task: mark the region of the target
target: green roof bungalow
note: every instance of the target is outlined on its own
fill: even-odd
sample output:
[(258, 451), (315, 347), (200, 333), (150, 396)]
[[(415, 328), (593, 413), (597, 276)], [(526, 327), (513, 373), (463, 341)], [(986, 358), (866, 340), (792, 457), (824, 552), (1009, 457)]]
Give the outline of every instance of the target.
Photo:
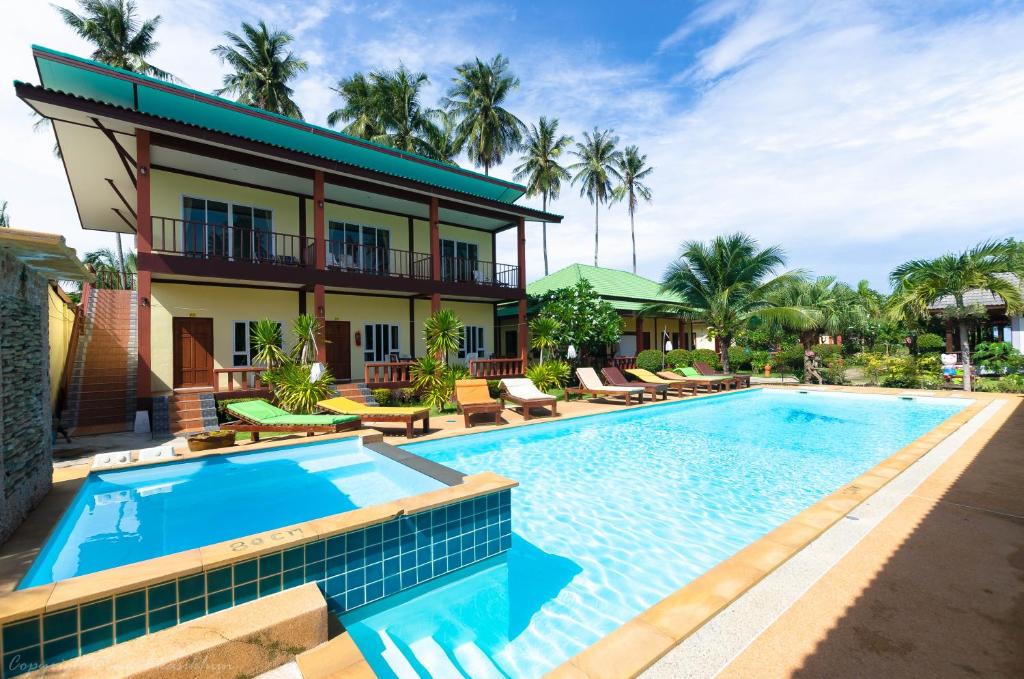
[[(176, 85), (41, 47), (32, 48), (40, 83), (15, 82), (16, 96), (53, 125), (69, 185), (51, 187), (56, 196), (70, 188), (82, 228), (133, 236), (138, 255), (137, 298), (124, 325), (137, 329), (137, 378), (132, 379), (142, 408), (150, 397), (200, 390), (224, 391), (241, 379), (251, 384), (256, 373), (250, 331), (255, 320), (267, 318), (283, 323), (286, 345), (291, 320), (305, 312), (324, 320), (325, 336), (318, 344), (319, 357), (339, 381), (372, 381), (375, 364), (423, 355), (422, 323), (441, 306), (453, 309), (466, 325), (462, 360), (494, 355), (494, 321), (497, 304), (525, 300), (525, 222), (559, 223), (562, 217), (518, 204), (526, 189), (522, 186)], [(516, 230), (518, 243), (511, 253), (496, 250), (496, 234)], [(525, 345), (515, 348), (517, 358), (525, 356)]]
[[(581, 280), (587, 280), (602, 299), (610, 303), (624, 319), (624, 331), (612, 355), (630, 357), (645, 349), (663, 349), (663, 339), (667, 334), (674, 348), (703, 348), (714, 349), (714, 341), (708, 338), (706, 325), (702, 322), (682, 319), (669, 315), (644, 315), (642, 309), (653, 304), (679, 301), (675, 296), (662, 292), (659, 282), (625, 271), (582, 264), (573, 264), (528, 284), (526, 290), (528, 297), (535, 298), (554, 290), (575, 286)], [(517, 307), (511, 304), (502, 304), (498, 310), (498, 341), (503, 356), (515, 356), (517, 349)], [(530, 304), (527, 311), (530, 318), (538, 311), (536, 304)]]

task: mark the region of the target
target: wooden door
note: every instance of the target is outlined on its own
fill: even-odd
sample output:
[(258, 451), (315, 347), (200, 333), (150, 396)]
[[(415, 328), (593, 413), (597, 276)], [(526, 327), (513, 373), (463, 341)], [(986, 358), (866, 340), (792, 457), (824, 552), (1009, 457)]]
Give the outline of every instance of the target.
[(172, 320), (173, 342), (173, 379), (175, 388), (213, 387), (213, 320), (209, 318), (193, 318), (177, 317)]
[(351, 360), (350, 325), (349, 321), (326, 321), (325, 327), (327, 367), (336, 380), (347, 380), (351, 378)]

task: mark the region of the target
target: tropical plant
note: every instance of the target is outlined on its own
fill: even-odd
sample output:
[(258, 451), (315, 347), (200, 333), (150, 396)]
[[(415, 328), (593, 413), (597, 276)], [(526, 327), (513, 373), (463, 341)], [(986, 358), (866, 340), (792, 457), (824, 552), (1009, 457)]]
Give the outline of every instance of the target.
[(844, 334), (849, 328), (861, 326), (867, 318), (867, 313), (860, 305), (860, 298), (855, 291), (845, 284), (837, 281), (834, 276), (822, 276), (814, 278), (793, 278), (770, 295), (770, 302), (781, 307), (788, 307), (802, 312), (789, 319), (788, 327), (799, 332), (801, 343), (805, 350), (810, 350), (822, 334), (835, 336)]
[(421, 395), (426, 405), (439, 410), (447, 404), (450, 396), (443, 391), (445, 366), (443, 362), (433, 355), (419, 357), (410, 368), (410, 376), (412, 380), (414, 390)]
[(557, 322), (557, 328), (553, 334), (555, 345), (563, 349), (573, 344), (582, 356), (593, 356), (602, 355), (608, 347), (619, 339), (623, 330), (623, 321), (611, 303), (599, 297), (588, 281), (582, 279), (574, 286), (550, 291), (532, 301), (539, 307), (538, 316), (552, 318)]
[(1017, 243), (1009, 240), (983, 242), (968, 250), (958, 254), (949, 253), (930, 260), (913, 260), (897, 267), (889, 274), (893, 289), (886, 309), (892, 319), (912, 321), (927, 317), (930, 305), (940, 306), (942, 315), (948, 320), (957, 324), (959, 331), (961, 361), (964, 366), (963, 389), (971, 391), (971, 352), (969, 332), (976, 319), (985, 315), (984, 307), (968, 302), (968, 293), (974, 291), (987, 292), (1003, 299), (1008, 314), (1019, 313), (1024, 309), (1024, 296), (1019, 283), (1024, 279), (1024, 261)]
[(331, 89), (343, 98), (344, 106), (331, 112), (327, 117), (327, 123), (334, 128), (343, 121), (349, 123), (342, 129), (345, 133), (365, 139), (372, 140), (385, 133), (379, 109), (379, 97), (372, 80), (362, 73), (356, 73), (350, 77), (339, 80), (336, 86)]
[(93, 268), (96, 278), (94, 286), (98, 288), (117, 289), (132, 289), (132, 277), (137, 271), (136, 254), (131, 250), (126, 257), (116, 255), (108, 248), (99, 248), (99, 249), (87, 252), (83, 258), (83, 262)]
[(428, 354), (440, 359), (443, 365), (447, 365), (449, 353), (458, 350), (463, 336), (464, 324), (451, 309), (441, 309), (424, 321), (424, 339)]
[[(560, 193), (562, 182), (571, 180), (567, 170), (559, 164), (558, 160), (572, 142), (572, 136), (558, 134), (559, 119), (549, 119), (541, 117), (537, 125), (531, 124), (525, 138), (523, 146), (524, 154), (519, 165), (514, 170), (514, 178), (518, 181), (524, 181), (527, 189), (526, 196), (542, 195), (542, 210), (546, 213), (548, 201), (557, 199)], [(546, 222), (542, 222), (542, 240), (544, 264), (544, 276), (548, 275), (548, 260), (546, 230)]]
[(275, 369), (265, 372), (262, 379), (273, 387), (274, 396), (280, 406), (291, 413), (308, 414), (315, 412), (317, 403), (331, 395), (333, 391), (334, 379), (328, 370), (323, 370), (315, 379), (311, 372), (312, 366), (291, 361), (286, 361)]
[(321, 322), (314, 314), (301, 314), (293, 321), (293, 334), (297, 338), (291, 352), (291, 359), (303, 364), (309, 364), (315, 362), (317, 355), (317, 339), (320, 335), (322, 330)]
[(532, 347), (540, 351), (539, 364), (544, 365), (544, 354), (545, 350), (553, 350), (558, 346), (556, 340), (557, 334), (559, 330), (559, 324), (558, 320), (550, 316), (537, 316), (531, 322), (529, 328), (529, 335)]
[(300, 73), (308, 68), (307, 63), (287, 49), (294, 37), (285, 31), (270, 30), (262, 20), (255, 26), (245, 22), (241, 23), (242, 35), (231, 32), (224, 32), (229, 44), (219, 45), (210, 51), (234, 70), (223, 77), (223, 88), (216, 90), (217, 95), (231, 94), (237, 96), (238, 102), (292, 118), (302, 119), (302, 112), (292, 99), (293, 91), (288, 83)]
[(636, 356), (636, 367), (653, 372), (661, 371), (667, 363), (667, 355), (660, 351), (652, 349), (648, 349), (639, 352)]
[(944, 350), (945, 346), (945, 341), (943, 337), (935, 333), (927, 332), (919, 334), (916, 338), (916, 343), (917, 351), (921, 353), (934, 352), (940, 352)]
[(89, 58), (111, 66), (164, 80), (175, 81), (174, 75), (149, 63), (148, 59), (159, 45), (154, 39), (155, 32), (161, 21), (159, 15), (140, 23), (133, 0), (80, 0), (80, 14), (64, 7), (54, 6), (66, 24), (80, 36), (95, 47)]
[(447, 94), (442, 100), (442, 104), (459, 122), (456, 129), (458, 142), (466, 148), (469, 158), (487, 174), (491, 168), (501, 163), (505, 156), (519, 148), (525, 126), (517, 117), (505, 108), (506, 101), (511, 92), (519, 87), (519, 79), (510, 72), (508, 59), (498, 53), (490, 62), (483, 62), (478, 58), (458, 66)]
[(613, 189), (613, 197), (615, 201), (626, 201), (630, 222), (632, 246), (632, 270), (635, 275), (637, 270), (634, 216), (640, 200), (650, 203), (652, 196), (652, 191), (645, 181), (653, 172), (654, 168), (647, 165), (647, 156), (640, 153), (637, 146), (633, 145), (627, 146), (617, 161), (617, 169), (621, 178), (621, 183)]
[(255, 364), (273, 370), (287, 362), (289, 358), (283, 349), (283, 339), (281, 326), (279, 322), (268, 319), (261, 319), (252, 323), (249, 330), (250, 334), (250, 342), (254, 351), (252, 359)]
[(10, 227), (10, 214), (7, 209), (8, 207), (8, 202), (3, 200), (0, 204), (0, 227)]
[(596, 126), (592, 132), (583, 132), (583, 142), (577, 142), (572, 154), (580, 160), (566, 168), (574, 174), (572, 183), (580, 186), (580, 195), (587, 197), (595, 209), (594, 254), (594, 266), (598, 266), (599, 232), (599, 207), (611, 199), (613, 192), (613, 181), (622, 181), (618, 168), (622, 154), (615, 149), (618, 139), (611, 130), (598, 131)]
[(463, 149), (459, 141), (456, 128), (456, 122), (448, 112), (440, 109), (436, 109), (428, 112), (433, 121), (432, 125), (425, 127), (426, 155), (445, 164), (457, 166), (456, 159)]
[(978, 365), (992, 372), (1001, 374), (1018, 372), (1024, 369), (1024, 355), (1008, 342), (997, 341), (980, 343), (975, 349), (974, 358)]
[(391, 389), (379, 388), (377, 389), (373, 389), (371, 393), (374, 401), (380, 406), (384, 406), (385, 407), (390, 405), (394, 402), (394, 398)]
[(775, 273), (785, 262), (784, 253), (778, 245), (760, 249), (756, 241), (746, 234), (738, 233), (717, 237), (708, 243), (689, 241), (683, 243), (679, 259), (668, 267), (662, 279), (662, 291), (674, 294), (682, 302), (651, 305), (645, 313), (668, 313), (701, 319), (719, 342), (719, 353), (723, 370), (729, 371), (728, 349), (737, 333), (750, 326), (753, 320), (787, 326), (798, 326), (805, 321), (805, 310), (775, 304), (770, 300), (775, 293), (801, 276), (801, 272)]
[(545, 392), (563, 388), (569, 378), (570, 370), (569, 364), (563, 361), (552, 360), (542, 364), (538, 363), (530, 365), (526, 371), (525, 376), (532, 381), (539, 390)]

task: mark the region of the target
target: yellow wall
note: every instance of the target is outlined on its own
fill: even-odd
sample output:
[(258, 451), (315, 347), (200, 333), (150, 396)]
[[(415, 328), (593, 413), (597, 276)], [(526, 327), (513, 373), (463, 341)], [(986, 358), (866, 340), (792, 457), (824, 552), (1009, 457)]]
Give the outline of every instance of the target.
[[(351, 376), (353, 380), (362, 380), (363, 374), (365, 342), (363, 335), (363, 325), (369, 323), (384, 323), (399, 325), (399, 354), (410, 355), (409, 326), (409, 300), (402, 298), (374, 297), (328, 293), (326, 296), (325, 319), (329, 321), (346, 321), (350, 322)], [(360, 332), (361, 338), (360, 346), (356, 346), (355, 332)], [(312, 295), (309, 295), (308, 310), (313, 313)]]
[[(325, 237), (329, 239), (329, 226), (331, 221), (342, 222), (388, 229), (390, 233), (390, 247), (399, 250), (409, 250), (408, 225), (408, 218), (396, 215), (326, 203), (324, 208), (325, 216)], [(309, 236), (313, 237), (313, 224), (312, 201), (307, 201), (307, 232)]]
[[(494, 261), (492, 246), (491, 233), (453, 226), (441, 223), (439, 227), (439, 235), (441, 239), (448, 239), (472, 243), (478, 245), (478, 259), (482, 261)], [(429, 222), (418, 219), (415, 223), (414, 238), (414, 251), (425, 253), (430, 253), (429, 234)], [(501, 259), (503, 263), (516, 263), (516, 253)]]
[(65, 300), (65, 296), (55, 290), (53, 284), (48, 288), (49, 366), (51, 407), (55, 406), (67, 357), (74, 321), (74, 306)]
[[(451, 301), (442, 301), (441, 308), (451, 308), (465, 325), (480, 326), (484, 327), (485, 358), (495, 352), (494, 341), (493, 304)], [(416, 336), (416, 347), (415, 352), (418, 357), (426, 354), (425, 344), (422, 334), (422, 322), (430, 316), (430, 300), (415, 300)], [(457, 356), (450, 356), (452, 362), (459, 362)]]

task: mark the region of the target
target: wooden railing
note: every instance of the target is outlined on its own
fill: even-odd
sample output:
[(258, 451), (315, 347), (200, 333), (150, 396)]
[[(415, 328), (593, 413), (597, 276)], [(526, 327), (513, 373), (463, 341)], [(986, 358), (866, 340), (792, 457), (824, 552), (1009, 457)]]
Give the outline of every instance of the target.
[(312, 239), (290, 234), (221, 224), (200, 222), (167, 217), (153, 216), (153, 251), (186, 256), (298, 266), (306, 263), (307, 246)]
[[(265, 368), (249, 366), (214, 369), (214, 392), (246, 391), (267, 388), (259, 378)], [(226, 388), (222, 388), (221, 376), (227, 376)]]
[(412, 386), (411, 367), (416, 363), (412, 361), (400, 361), (398, 362), (368, 362), (364, 364), (364, 381), (368, 388), (400, 388)]
[(473, 377), (485, 379), (499, 379), (507, 377), (519, 377), (524, 375), (524, 366), (521, 358), (493, 358), (491, 359), (469, 359), (468, 368)]
[(636, 356), (617, 356), (609, 359), (609, 365), (612, 367), (619, 368), (620, 370), (629, 369), (634, 369), (636, 366)]

